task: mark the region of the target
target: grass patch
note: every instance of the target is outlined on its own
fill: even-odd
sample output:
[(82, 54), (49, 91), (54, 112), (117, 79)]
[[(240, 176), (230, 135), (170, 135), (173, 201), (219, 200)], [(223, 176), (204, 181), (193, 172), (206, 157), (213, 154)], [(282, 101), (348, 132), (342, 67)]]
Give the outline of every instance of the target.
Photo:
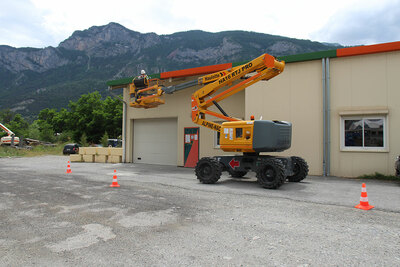
[(0, 157), (32, 157), (48, 155), (62, 155), (63, 148), (65, 144), (58, 144), (55, 146), (47, 146), (43, 145), (33, 146), (32, 149), (21, 149), (13, 148), (9, 146), (0, 146)]
[(359, 176), (358, 178), (365, 179), (383, 180), (398, 181), (400, 181), (400, 177), (395, 176), (391, 175), (385, 175), (378, 172), (373, 173), (375, 174), (368, 174)]

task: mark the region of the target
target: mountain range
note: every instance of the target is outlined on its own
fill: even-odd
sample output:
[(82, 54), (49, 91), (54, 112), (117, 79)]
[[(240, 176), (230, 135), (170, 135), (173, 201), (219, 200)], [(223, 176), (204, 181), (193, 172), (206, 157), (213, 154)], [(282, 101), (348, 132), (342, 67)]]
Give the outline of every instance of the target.
[(94, 26), (84, 31), (76, 31), (67, 39), (60, 43), (57, 47), (35, 48), (16, 48), (4, 45), (0, 46), (0, 110), (9, 109), (28, 117), (34, 117), (43, 108), (57, 108), (66, 107), (70, 100), (75, 101), (83, 94), (97, 90), (107, 96), (106, 81), (139, 75), (140, 69), (145, 69), (149, 74), (188, 68), (231, 62), (240, 62), (252, 59), (263, 53), (280, 56), (297, 54), (341, 48), (339, 44), (322, 43), (254, 32), (238, 31), (228, 31), (213, 33), (196, 30), (165, 35), (158, 35), (154, 33), (142, 33), (130, 30), (117, 23), (110, 23), (103, 26)]

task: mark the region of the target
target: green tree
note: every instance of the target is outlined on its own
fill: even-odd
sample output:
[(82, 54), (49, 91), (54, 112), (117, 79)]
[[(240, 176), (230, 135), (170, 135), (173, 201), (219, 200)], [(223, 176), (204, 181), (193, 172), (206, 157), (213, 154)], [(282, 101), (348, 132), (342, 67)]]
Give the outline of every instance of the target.
[(41, 110), (38, 115), (38, 120), (41, 121), (47, 122), (48, 124), (52, 124), (52, 122), (57, 113), (58, 112), (54, 109), (51, 109), (47, 108), (42, 110)]
[(83, 134), (85, 134), (87, 142), (94, 143), (99, 143), (105, 132), (111, 137), (116, 138), (122, 134), (122, 104), (119, 100), (108, 97), (103, 101), (98, 91), (81, 96), (76, 102), (70, 101), (69, 105), (69, 110), (63, 108), (58, 112), (54, 109), (47, 108), (40, 111), (35, 126), (36, 128), (32, 128), (33, 133), (37, 135), (37, 127), (40, 133), (39, 137), (44, 140), (43, 137), (47, 141), (54, 140), (54, 133), (61, 133), (59, 140), (70, 140), (70, 136), (76, 142), (80, 142)]
[(64, 108), (59, 111), (61, 112), (56, 113), (54, 117), (53, 116), (52, 124), (54, 132), (58, 133), (62, 133), (69, 130), (67, 127), (67, 122), (69, 114), (69, 112)]
[(16, 114), (12, 120), (8, 123), (7, 122), (6, 127), (10, 129), (11, 131), (15, 133), (16, 136), (22, 136), (26, 137), (28, 135), (29, 131), (29, 123), (23, 118), (21, 114)]
[(39, 128), (39, 126), (37, 120), (35, 121), (29, 125), (28, 133), (25, 137), (38, 140), (41, 138), (41, 134)]
[(40, 132), (40, 140), (42, 141), (53, 142), (55, 141), (55, 137), (53, 129), (51, 125), (47, 123), (43, 123), (39, 128)]
[(109, 136), (116, 137), (122, 133), (122, 104), (116, 99), (108, 97), (103, 101), (100, 94), (97, 91), (83, 96), (76, 102), (70, 102), (69, 106), (70, 112), (66, 119), (68, 128), (73, 132), (73, 139), (77, 141), (84, 132), (87, 136), (89, 142), (94, 143), (98, 143), (105, 131), (109, 134)]
[(108, 146), (108, 142), (109, 136), (107, 132), (105, 132), (100, 141), (103, 147), (107, 147)]
[(70, 110), (70, 116), (68, 116), (67, 124), (69, 129), (73, 132), (73, 136), (74, 140), (78, 140), (84, 132), (87, 136), (87, 142), (98, 142), (104, 132), (104, 118), (103, 105), (101, 99), (101, 95), (97, 92), (90, 93), (86, 95), (82, 95), (80, 99), (76, 102), (70, 102), (69, 106)]
[(81, 136), (80, 140), (79, 142), (81, 146), (86, 147), (88, 146), (87, 137), (85, 133), (84, 132)]
[(72, 140), (72, 136), (73, 136), (72, 132), (67, 130), (64, 130), (60, 135), (59, 134), (58, 141), (63, 142), (70, 142)]
[(63, 116), (66, 110), (64, 108), (62, 111), (58, 112), (54, 109), (50, 109), (46, 108), (46, 109), (41, 110), (38, 115), (38, 121), (37, 119), (40, 128), (48, 128), (48, 125), (50, 125), (54, 133), (61, 133), (63, 129), (63, 125), (65, 124)]
[(108, 97), (103, 102), (104, 106), (105, 124), (105, 129), (109, 135), (113, 138), (117, 138), (122, 132), (122, 112), (123, 114), (122, 102), (117, 99), (109, 97)]
[(0, 123), (4, 124), (4, 125), (11, 122), (13, 119), (15, 115), (10, 109), (6, 109), (1, 111), (0, 112)]

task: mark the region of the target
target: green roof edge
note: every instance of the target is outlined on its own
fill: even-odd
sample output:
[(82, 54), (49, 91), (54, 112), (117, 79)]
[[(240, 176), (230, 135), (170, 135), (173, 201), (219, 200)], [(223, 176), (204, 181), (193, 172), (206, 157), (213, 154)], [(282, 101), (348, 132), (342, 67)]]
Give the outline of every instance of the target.
[(285, 56), (278, 57), (279, 60), (282, 60), (286, 62), (284, 63), (290, 63), (294, 62), (307, 61), (320, 59), (325, 58), (333, 58), (337, 57), (337, 51), (336, 49), (334, 50), (330, 50), (314, 52), (310, 53), (300, 54)]

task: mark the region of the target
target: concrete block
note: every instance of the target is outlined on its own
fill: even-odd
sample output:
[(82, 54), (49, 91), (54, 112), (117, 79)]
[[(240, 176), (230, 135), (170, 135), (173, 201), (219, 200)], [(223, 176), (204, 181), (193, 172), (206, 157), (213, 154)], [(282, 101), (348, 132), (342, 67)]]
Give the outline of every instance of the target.
[(95, 155), (97, 151), (97, 147), (85, 147), (85, 155)]
[(79, 154), (70, 154), (70, 162), (82, 162), (83, 160), (83, 155)]
[(111, 148), (111, 155), (116, 156), (122, 156), (123, 152), (123, 149), (121, 148)]
[(95, 156), (96, 155), (83, 155), (83, 158), (84, 162), (94, 162)]
[(100, 155), (108, 155), (106, 156), (110, 155), (110, 149), (112, 148), (106, 147), (98, 147), (97, 150), (97, 154)]
[(108, 157), (108, 155), (96, 155), (95, 158), (95, 162), (98, 163), (107, 163)]
[(80, 147), (79, 149), (79, 153), (80, 155), (84, 155), (85, 153), (85, 147)]
[(113, 163), (121, 163), (122, 161), (122, 156), (116, 155), (111, 155), (110, 157), (109, 155), (109, 159), (108, 162)]

